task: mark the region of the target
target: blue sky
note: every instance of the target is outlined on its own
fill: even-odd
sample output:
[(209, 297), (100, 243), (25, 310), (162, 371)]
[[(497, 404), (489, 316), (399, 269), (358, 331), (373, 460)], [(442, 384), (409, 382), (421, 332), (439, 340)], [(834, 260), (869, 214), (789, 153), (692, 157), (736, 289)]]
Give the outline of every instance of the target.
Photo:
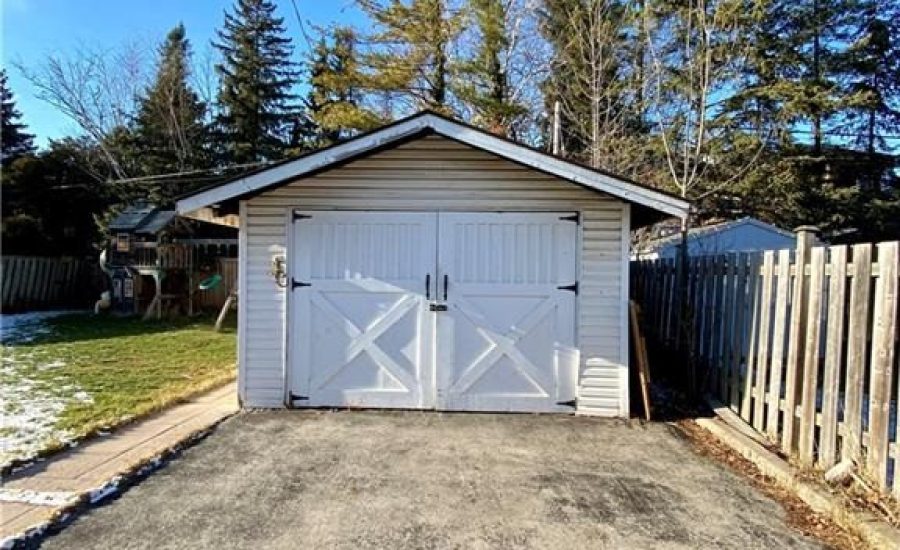
[[(77, 47), (114, 49), (131, 40), (150, 46), (159, 42), (171, 28), (183, 21), (196, 54), (206, 49), (223, 19), (225, 10), (231, 8), (233, 0), (0, 0), (0, 15), (2, 19), (2, 61), (8, 72), (10, 86), (17, 97), (17, 104), (38, 144), (44, 146), (49, 139), (75, 133), (75, 126), (51, 106), (36, 98), (34, 89), (11, 63), (15, 62), (30, 66), (40, 65), (46, 56), (53, 53), (63, 54)], [(304, 24), (321, 25), (332, 23), (358, 24), (364, 19), (350, 0), (295, 0)], [(299, 61), (306, 46), (290, 0), (276, 0), (278, 11), (295, 43), (295, 56)]]

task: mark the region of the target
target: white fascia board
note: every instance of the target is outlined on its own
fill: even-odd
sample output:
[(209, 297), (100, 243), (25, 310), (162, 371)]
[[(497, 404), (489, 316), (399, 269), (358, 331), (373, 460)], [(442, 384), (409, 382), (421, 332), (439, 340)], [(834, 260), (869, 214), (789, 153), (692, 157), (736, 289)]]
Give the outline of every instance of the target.
[(256, 191), (274, 183), (297, 177), (341, 161), (353, 156), (414, 134), (430, 127), (426, 119), (418, 117), (374, 133), (362, 139), (352, 140), (324, 150), (247, 176), (228, 183), (196, 194), (177, 201), (176, 208), (179, 214), (183, 214), (239, 196)]
[(509, 142), (428, 114), (425, 118), (430, 118), (429, 125), (439, 134), (494, 153), (508, 159), (583, 185), (627, 201), (643, 205), (680, 218), (686, 217), (690, 207), (689, 202), (591, 170), (552, 156), (536, 152)]
[(177, 211), (182, 214), (239, 196), (255, 192), (274, 183), (296, 178), (354, 156), (404, 138), (426, 129), (432, 129), (438, 134), (495, 154), (506, 159), (549, 173), (629, 202), (637, 203), (680, 218), (686, 217), (691, 206), (687, 201), (615, 178), (527, 148), (430, 114), (424, 114), (365, 136), (239, 179), (185, 198), (177, 202)]

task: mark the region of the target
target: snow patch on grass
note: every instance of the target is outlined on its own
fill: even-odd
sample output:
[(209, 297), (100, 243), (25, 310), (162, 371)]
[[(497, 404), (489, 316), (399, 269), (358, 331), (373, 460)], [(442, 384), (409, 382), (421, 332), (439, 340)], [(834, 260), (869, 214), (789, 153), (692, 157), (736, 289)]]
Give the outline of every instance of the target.
[(64, 383), (55, 383), (52, 378), (36, 377), (34, 372), (53, 371), (66, 367), (65, 362), (57, 359), (49, 360), (38, 358), (21, 345), (31, 342), (40, 335), (47, 335), (52, 330), (45, 324), (45, 320), (68, 312), (52, 311), (0, 316), (0, 339), (4, 345), (0, 370), (0, 468), (5, 468), (14, 462), (30, 460), (46, 448), (69, 444), (72, 440), (71, 434), (57, 428), (58, 417), (72, 403), (91, 403), (92, 397), (80, 388)]
[(52, 330), (44, 323), (47, 319), (75, 312), (68, 310), (55, 310), (53, 311), (43, 311), (15, 314), (0, 314), (0, 340), (5, 345), (9, 345), (29, 342), (41, 335), (49, 334)]

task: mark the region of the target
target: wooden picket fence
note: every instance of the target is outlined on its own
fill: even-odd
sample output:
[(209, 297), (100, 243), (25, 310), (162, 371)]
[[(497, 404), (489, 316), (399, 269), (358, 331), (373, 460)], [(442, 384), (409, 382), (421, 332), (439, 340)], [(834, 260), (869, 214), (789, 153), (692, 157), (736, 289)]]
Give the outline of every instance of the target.
[(61, 307), (87, 307), (97, 299), (102, 286), (102, 274), (95, 259), (62, 257), (3, 256), (0, 265), (0, 286), (2, 286), (2, 311), (8, 312)]
[(861, 466), (880, 489), (900, 498), (900, 451), (897, 416), (898, 374), (898, 242), (814, 247), (812, 233), (800, 231), (796, 249), (689, 258), (683, 278), (674, 260), (637, 261), (632, 264), (632, 296), (642, 305), (648, 336), (660, 347), (687, 359), (685, 368), (695, 373), (696, 384), (713, 400), (727, 406), (789, 456), (805, 466), (827, 468), (846, 458)]

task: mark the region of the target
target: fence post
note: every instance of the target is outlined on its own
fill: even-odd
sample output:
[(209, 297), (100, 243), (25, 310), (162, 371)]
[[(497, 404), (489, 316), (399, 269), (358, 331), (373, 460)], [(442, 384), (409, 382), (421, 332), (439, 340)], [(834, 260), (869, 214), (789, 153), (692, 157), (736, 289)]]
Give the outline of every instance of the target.
[(791, 301), (790, 321), (788, 331), (788, 349), (786, 366), (784, 427), (782, 434), (782, 449), (788, 453), (792, 453), (797, 443), (795, 428), (797, 424), (797, 406), (802, 390), (807, 309), (808, 287), (806, 276), (806, 266), (809, 262), (812, 248), (819, 230), (813, 226), (801, 226), (796, 229), (797, 241), (795, 257), (795, 276)]

